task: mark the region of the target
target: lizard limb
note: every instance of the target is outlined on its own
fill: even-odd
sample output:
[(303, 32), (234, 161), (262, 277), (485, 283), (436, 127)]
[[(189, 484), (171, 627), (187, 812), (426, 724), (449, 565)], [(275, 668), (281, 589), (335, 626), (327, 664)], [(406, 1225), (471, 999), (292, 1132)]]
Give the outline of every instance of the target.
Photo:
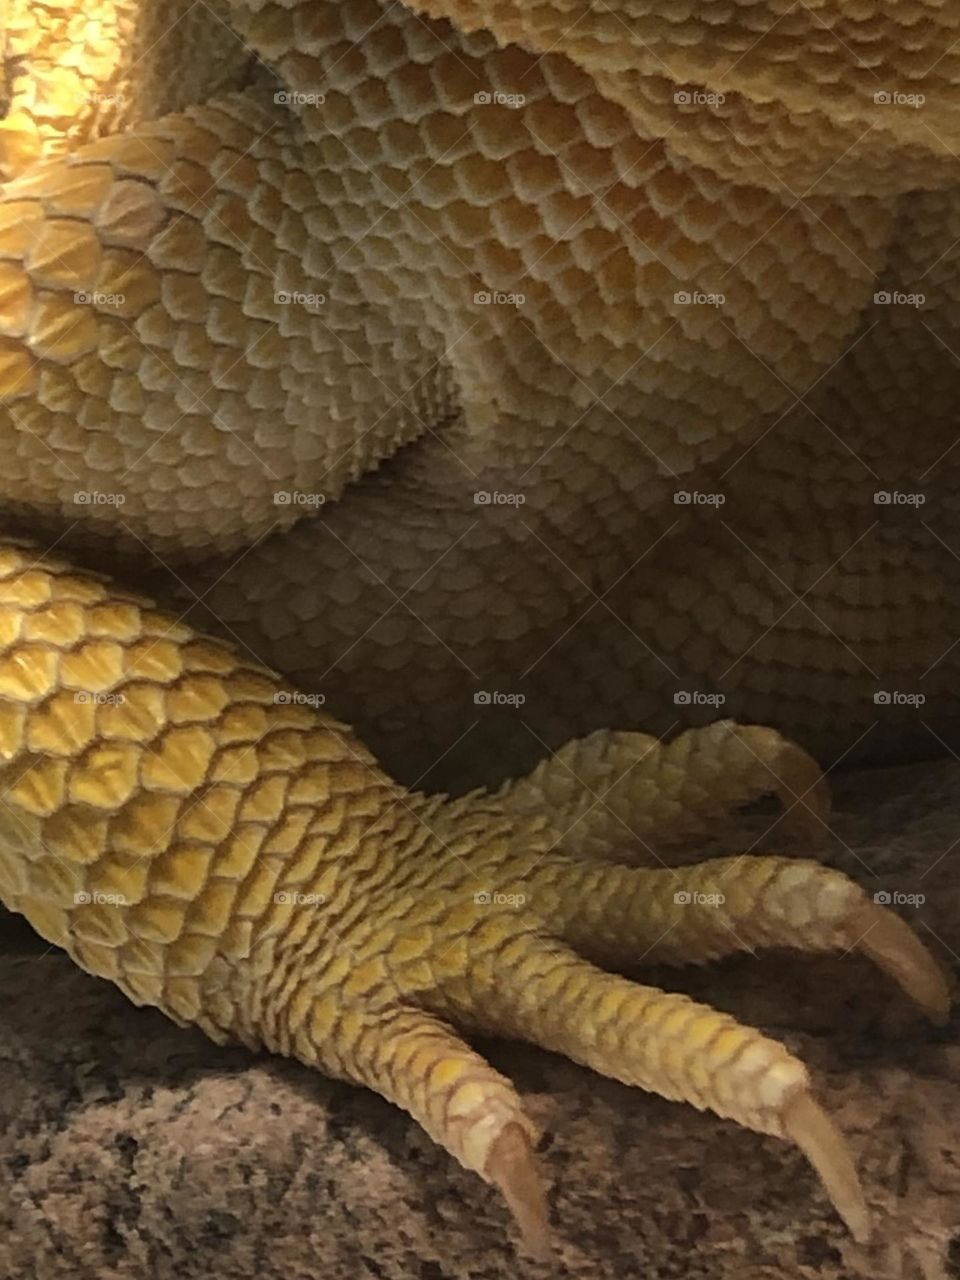
[[(511, 815), (494, 798), (474, 795), (456, 801), (413, 795), (395, 785), (345, 727), (299, 703), (275, 676), (100, 580), (10, 544), (0, 549), (0, 898), (92, 973), (111, 979), (132, 998), (223, 1038), (261, 1045), (378, 1089), (410, 1110), (458, 1159), (501, 1187), (532, 1247), (543, 1248), (544, 1212), (530, 1150), (531, 1131), (510, 1087), (458, 1041), (448, 1024), (531, 1039), (612, 1076), (803, 1144), (855, 1235), (866, 1235), (866, 1216), (844, 1146), (811, 1101), (806, 1070), (782, 1046), (702, 1005), (605, 973), (576, 952), (592, 949), (581, 923), (585, 889), (609, 909), (595, 920), (635, 952), (646, 916), (622, 914), (622, 901), (643, 899), (658, 872), (580, 864), (558, 852), (548, 815)], [(792, 901), (792, 868), (774, 868), (780, 889), (764, 896), (766, 914)], [(821, 903), (853, 894), (822, 870), (812, 876)], [(877, 950), (902, 979), (924, 949), (889, 954), (885, 938)], [(750, 908), (742, 920), (770, 924)]]

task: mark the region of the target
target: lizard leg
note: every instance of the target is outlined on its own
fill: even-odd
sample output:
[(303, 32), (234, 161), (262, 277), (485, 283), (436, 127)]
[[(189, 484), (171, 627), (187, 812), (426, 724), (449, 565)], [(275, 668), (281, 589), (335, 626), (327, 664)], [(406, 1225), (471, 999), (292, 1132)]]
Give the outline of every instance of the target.
[(725, 720), (685, 731), (666, 744), (644, 733), (601, 731), (571, 742), (539, 765), (530, 775), (502, 787), (499, 797), (512, 811), (526, 813), (550, 811), (560, 832), (559, 847), (566, 851), (627, 860), (629, 848), (652, 839), (659, 845), (707, 837), (739, 808), (764, 796), (775, 794), (783, 805), (782, 828), (791, 834), (815, 839), (824, 833), (831, 806), (828, 784), (814, 758), (773, 729)]
[[(382, 446), (382, 457), (417, 438), (440, 412), (431, 373), (438, 360), (425, 339), (401, 362), (379, 304), (337, 296), (351, 281), (326, 244), (313, 242), (307, 227), (312, 211), (328, 209), (337, 182), (286, 105), (258, 84), (31, 166), (0, 190), (0, 287), (6, 300), (0, 346), (0, 438), (7, 463), (0, 487), (4, 518), (51, 540), (68, 537), (88, 555), (136, 562), (234, 552), (339, 496)], [(342, 353), (358, 326), (365, 344), (356, 370), (346, 373)]]
[[(584, 862), (560, 852), (549, 815), (513, 813), (493, 797), (475, 794), (454, 801), (407, 792), (389, 778), (351, 732), (284, 688), (276, 675), (98, 579), (11, 545), (0, 550), (0, 899), (89, 971), (112, 980), (129, 996), (215, 1037), (263, 1046), (375, 1088), (408, 1108), (454, 1155), (502, 1188), (532, 1246), (542, 1246), (545, 1217), (533, 1167), (532, 1131), (507, 1087), (446, 1026), (527, 1038), (614, 1077), (794, 1141), (807, 1153), (856, 1236), (866, 1236), (866, 1213), (846, 1148), (812, 1099), (806, 1069), (781, 1046), (721, 1013), (602, 971), (592, 958), (638, 961), (664, 898), (664, 871)], [(831, 871), (779, 863), (755, 909), (730, 917), (749, 936), (764, 937), (810, 893), (795, 894), (791, 875), (809, 876), (816, 908), (808, 940), (819, 946), (847, 945), (851, 918), (881, 940), (871, 952), (933, 1016), (943, 1016), (948, 997), (920, 943)], [(707, 888), (726, 869), (688, 872)], [(681, 956), (696, 955), (696, 933)], [(714, 940), (699, 958), (723, 950)]]
[[(75, 6), (34, 4), (27, 0), (7, 0), (0, 8), (0, 100), (5, 104), (0, 123), (0, 179), (8, 181), (38, 160), (63, 156), (91, 140), (242, 87), (249, 78), (254, 56), (214, 10), (224, 8), (219, 0), (198, 6), (189, 0), (171, 0), (162, 6), (131, 4), (129, 0), (88, 0), (81, 22)], [(190, 58), (192, 51), (202, 47), (207, 55), (201, 59)]]

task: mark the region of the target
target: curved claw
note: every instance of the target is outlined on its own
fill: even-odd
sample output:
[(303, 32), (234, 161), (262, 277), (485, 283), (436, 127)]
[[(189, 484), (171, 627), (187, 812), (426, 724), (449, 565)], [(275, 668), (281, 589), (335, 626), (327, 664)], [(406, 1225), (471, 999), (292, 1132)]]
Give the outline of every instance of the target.
[(785, 1132), (800, 1148), (818, 1174), (832, 1203), (858, 1243), (867, 1244), (871, 1229), (870, 1216), (847, 1144), (833, 1123), (808, 1092), (802, 1090), (786, 1105), (782, 1117)]
[(949, 1019), (951, 1000), (946, 979), (933, 957), (907, 923), (892, 911), (867, 900), (857, 910), (852, 926), (861, 934), (856, 947), (867, 955), (911, 997), (935, 1025), (944, 1026)]
[(831, 792), (828, 780), (813, 757), (791, 742), (783, 741), (777, 756), (775, 768), (770, 769), (776, 784), (774, 790), (784, 809), (782, 821), (785, 830), (792, 836), (819, 842), (828, 830), (832, 804)]
[(513, 1123), (505, 1126), (492, 1144), (484, 1169), (484, 1175), (500, 1189), (521, 1231), (524, 1248), (539, 1261), (546, 1260), (550, 1250), (548, 1218), (545, 1194), (529, 1137), (520, 1124)]

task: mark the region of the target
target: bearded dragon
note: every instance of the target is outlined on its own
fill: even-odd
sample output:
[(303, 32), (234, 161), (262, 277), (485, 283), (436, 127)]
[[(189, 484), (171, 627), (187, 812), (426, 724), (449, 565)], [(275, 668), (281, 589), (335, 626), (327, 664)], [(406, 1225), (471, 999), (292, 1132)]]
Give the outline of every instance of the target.
[(12, 0), (4, 19), (7, 112), (0, 126), (0, 428), (5, 535), (0, 554), (0, 899), (87, 970), (212, 1037), (270, 1049), (374, 1089), (403, 1107), (461, 1163), (501, 1189), (531, 1250), (544, 1251), (548, 1223), (530, 1123), (515, 1090), (462, 1037), (483, 1032), (530, 1040), (619, 1079), (800, 1144), (857, 1239), (869, 1233), (868, 1211), (844, 1140), (816, 1102), (807, 1069), (776, 1042), (720, 1012), (612, 973), (643, 961), (699, 963), (760, 945), (865, 952), (937, 1023), (949, 1014), (947, 981), (908, 925), (849, 878), (814, 861), (751, 852), (676, 869), (634, 865), (667, 841), (700, 841), (737, 808), (774, 793), (793, 829), (815, 836), (830, 820), (822, 762), (922, 754), (957, 726), (955, 372), (959, 12), (935, 3), (519, 3), (515, 0), (259, 0), (30, 6)]

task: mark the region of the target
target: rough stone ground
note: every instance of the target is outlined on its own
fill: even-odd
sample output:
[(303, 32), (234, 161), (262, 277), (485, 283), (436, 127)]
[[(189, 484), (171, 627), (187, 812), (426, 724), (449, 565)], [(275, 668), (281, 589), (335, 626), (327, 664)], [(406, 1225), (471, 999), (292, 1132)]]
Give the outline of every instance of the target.
[[(875, 1242), (865, 1249), (850, 1241), (800, 1155), (785, 1145), (613, 1083), (539, 1050), (501, 1044), (482, 1046), (515, 1079), (544, 1133), (541, 1156), (550, 1181), (556, 1252), (550, 1265), (517, 1259), (507, 1215), (495, 1194), (440, 1152), (404, 1115), (371, 1094), (328, 1080), (296, 1064), (211, 1045), (200, 1033), (180, 1030), (152, 1011), (134, 1009), (111, 986), (81, 974), (60, 954), (45, 950), (7, 919), (0, 970), (4, 1026), (0, 1046), (0, 1276), (114, 1280), (214, 1277), (218, 1280), (442, 1280), (446, 1277), (574, 1277), (578, 1280), (778, 1280), (795, 1277), (853, 1280), (940, 1280), (960, 1276), (960, 1023), (934, 1034), (911, 1017), (885, 981), (857, 958), (748, 957), (707, 970), (661, 971), (643, 976), (697, 994), (781, 1036), (813, 1069), (822, 1097), (850, 1139), (876, 1216)], [(960, 965), (960, 766), (954, 762), (852, 775), (837, 782), (833, 841), (818, 852), (874, 889), (926, 894), (924, 906), (902, 908), (949, 964)], [(742, 848), (770, 824), (756, 812), (716, 849)]]

